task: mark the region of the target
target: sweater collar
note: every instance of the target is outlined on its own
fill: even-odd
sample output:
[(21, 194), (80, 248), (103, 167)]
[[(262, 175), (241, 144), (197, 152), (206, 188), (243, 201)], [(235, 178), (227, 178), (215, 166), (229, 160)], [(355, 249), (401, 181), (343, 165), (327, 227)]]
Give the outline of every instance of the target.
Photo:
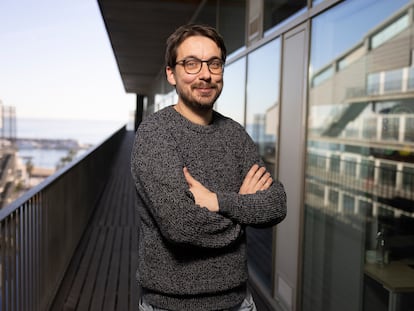
[(178, 112), (175, 110), (173, 106), (170, 106), (165, 109), (169, 112), (168, 113), (172, 121), (193, 131), (200, 133), (210, 133), (216, 130), (218, 122), (219, 122), (219, 114), (215, 111), (213, 111), (213, 115), (212, 122), (208, 125), (204, 125), (196, 124), (192, 122), (183, 116)]

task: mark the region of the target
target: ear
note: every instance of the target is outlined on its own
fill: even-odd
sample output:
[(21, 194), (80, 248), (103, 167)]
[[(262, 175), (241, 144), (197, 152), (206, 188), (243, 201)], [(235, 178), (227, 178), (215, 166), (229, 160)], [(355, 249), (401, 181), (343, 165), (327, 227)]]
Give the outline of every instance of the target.
[(167, 66), (166, 69), (166, 73), (167, 81), (173, 86), (177, 85), (176, 84), (176, 82), (173, 69), (169, 66)]

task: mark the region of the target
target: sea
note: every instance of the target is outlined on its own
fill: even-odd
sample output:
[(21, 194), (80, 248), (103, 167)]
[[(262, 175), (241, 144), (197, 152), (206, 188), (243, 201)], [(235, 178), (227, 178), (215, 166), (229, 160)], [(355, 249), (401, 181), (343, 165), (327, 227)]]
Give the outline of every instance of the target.
[[(85, 152), (104, 141), (123, 126), (127, 125), (128, 130), (131, 126), (126, 119), (126, 122), (110, 120), (78, 120), (56, 119), (42, 119), (16, 118), (16, 137), (25, 139), (29, 138), (38, 139), (71, 139), (76, 140), (79, 144), (89, 146), (78, 151), (74, 159), (78, 158)], [(18, 154), (24, 163), (30, 159), (34, 166), (51, 169), (55, 169), (59, 163), (60, 159), (68, 155), (68, 150), (45, 149), (39, 148), (20, 148)]]

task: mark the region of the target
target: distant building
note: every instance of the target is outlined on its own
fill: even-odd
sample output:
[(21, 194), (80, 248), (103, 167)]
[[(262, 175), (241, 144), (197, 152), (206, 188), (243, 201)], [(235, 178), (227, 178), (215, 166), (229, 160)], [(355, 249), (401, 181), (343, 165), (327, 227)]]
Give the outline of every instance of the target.
[(0, 208), (1, 208), (13, 201), (26, 189), (26, 167), (22, 164), (17, 155), (16, 140), (16, 112), (15, 107), (2, 105), (4, 104), (0, 99)]

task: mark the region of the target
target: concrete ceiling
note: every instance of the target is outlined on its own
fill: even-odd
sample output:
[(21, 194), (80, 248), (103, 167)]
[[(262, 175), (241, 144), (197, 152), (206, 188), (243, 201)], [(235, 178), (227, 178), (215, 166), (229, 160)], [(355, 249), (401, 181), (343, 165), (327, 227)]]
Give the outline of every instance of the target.
[(199, 11), (206, 1), (199, 0), (98, 0), (99, 5), (119, 70), (126, 92), (144, 95), (149, 93), (156, 78), (164, 68), (164, 55), (166, 38), (180, 25), (193, 21)]

